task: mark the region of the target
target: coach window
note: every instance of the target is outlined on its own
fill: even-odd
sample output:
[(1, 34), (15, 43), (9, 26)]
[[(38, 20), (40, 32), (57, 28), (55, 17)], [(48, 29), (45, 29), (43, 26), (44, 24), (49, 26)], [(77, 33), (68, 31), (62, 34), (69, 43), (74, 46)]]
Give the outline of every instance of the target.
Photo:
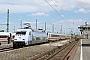
[(9, 36), (6, 35), (4, 36), (0, 36), (0, 38), (7, 38)]
[(59, 37), (59, 35), (51, 35), (51, 37)]

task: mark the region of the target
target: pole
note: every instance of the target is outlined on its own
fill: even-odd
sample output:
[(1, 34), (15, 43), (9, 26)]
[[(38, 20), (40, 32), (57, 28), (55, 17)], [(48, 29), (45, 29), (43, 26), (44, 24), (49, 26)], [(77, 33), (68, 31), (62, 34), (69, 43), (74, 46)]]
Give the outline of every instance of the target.
[(7, 32), (9, 32), (9, 8), (7, 11)]
[(46, 21), (45, 23), (45, 32), (46, 30)]
[(52, 24), (52, 32), (54, 32), (54, 24)]
[(36, 20), (36, 31), (37, 29), (37, 18)]
[(20, 20), (21, 24), (20, 23), (22, 29), (22, 20)]
[(14, 27), (14, 33), (15, 31), (15, 25)]
[(62, 24), (61, 26), (61, 35), (62, 33)]

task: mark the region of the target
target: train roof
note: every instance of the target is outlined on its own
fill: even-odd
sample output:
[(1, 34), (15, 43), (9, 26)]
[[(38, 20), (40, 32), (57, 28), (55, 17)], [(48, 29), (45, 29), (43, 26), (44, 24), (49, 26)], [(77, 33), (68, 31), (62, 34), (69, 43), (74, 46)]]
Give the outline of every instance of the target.
[(32, 29), (17, 29), (17, 31), (28, 31), (29, 30), (30, 31)]
[(45, 32), (45, 30), (41, 30), (29, 29), (17, 29), (16, 33), (18, 31), (27, 31), (38, 32)]
[(0, 35), (9, 35), (11, 33), (9, 32), (0, 32)]
[(66, 34), (56, 33), (48, 32), (48, 34), (53, 34), (60, 35), (64, 35)]

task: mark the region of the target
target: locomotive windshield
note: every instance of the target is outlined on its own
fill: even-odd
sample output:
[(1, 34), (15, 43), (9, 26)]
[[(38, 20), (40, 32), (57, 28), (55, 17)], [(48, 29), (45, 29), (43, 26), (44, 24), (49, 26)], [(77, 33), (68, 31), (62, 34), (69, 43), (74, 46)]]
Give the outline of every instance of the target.
[(25, 35), (26, 33), (26, 31), (19, 31), (21, 32), (16, 32), (16, 34), (18, 34)]

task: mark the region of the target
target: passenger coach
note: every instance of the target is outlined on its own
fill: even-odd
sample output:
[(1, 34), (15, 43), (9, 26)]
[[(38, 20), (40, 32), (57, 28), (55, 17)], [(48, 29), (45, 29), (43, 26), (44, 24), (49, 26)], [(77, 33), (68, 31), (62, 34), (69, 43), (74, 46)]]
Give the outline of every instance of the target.
[(48, 33), (48, 40), (50, 41), (54, 41), (62, 39), (60, 40), (65, 39), (66, 39), (66, 35), (65, 34), (55, 33)]

